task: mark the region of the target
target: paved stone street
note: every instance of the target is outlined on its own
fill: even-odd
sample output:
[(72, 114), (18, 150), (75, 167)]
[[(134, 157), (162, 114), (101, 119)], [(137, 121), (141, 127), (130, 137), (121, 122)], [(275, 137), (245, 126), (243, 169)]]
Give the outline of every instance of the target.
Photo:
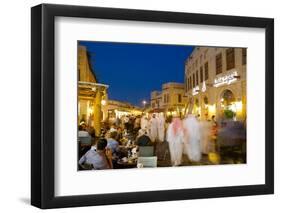
[[(242, 154), (242, 150), (236, 149), (226, 148), (222, 148), (219, 153), (217, 153), (213, 154), (217, 161), (217, 157), (220, 160), (218, 164), (237, 164), (246, 163), (246, 156)], [(171, 166), (171, 163), (169, 149), (168, 143), (160, 143), (162, 144), (157, 144), (156, 149), (156, 154), (158, 158), (158, 167), (167, 167)], [(200, 162), (191, 162), (188, 158), (186, 154), (183, 154), (182, 158), (182, 162), (181, 166), (188, 166), (209, 165), (213, 165), (217, 164), (209, 160), (209, 156), (206, 154), (202, 154), (202, 157)]]

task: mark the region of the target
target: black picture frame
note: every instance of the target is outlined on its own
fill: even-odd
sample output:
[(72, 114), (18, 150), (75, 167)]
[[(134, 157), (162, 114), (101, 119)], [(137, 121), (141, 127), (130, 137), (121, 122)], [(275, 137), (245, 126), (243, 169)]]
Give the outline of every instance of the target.
[[(233, 16), (200, 14), (156, 11), (121, 9), (95, 7), (42, 4), (31, 8), (31, 124), (31, 204), (37, 207), (45, 209), (50, 208), (85, 206), (113, 204), (132, 203), (162, 201), (205, 198), (212, 198), (234, 196), (244, 196), (251, 195), (270, 194), (274, 193), (274, 20), (270, 18), (264, 18)], [(54, 64), (55, 56), (54, 52), (55, 48), (54, 43), (54, 28), (55, 18), (60, 16), (67, 17), (92, 18), (154, 22), (191, 24), (246, 27), (253, 28), (264, 28), (266, 33), (265, 63), (265, 104), (266, 102), (265, 119), (265, 184), (257, 185), (235, 186), (231, 186), (207, 188), (153, 191), (122, 193), (70, 196), (55, 197), (54, 193), (55, 185), (54, 157), (55, 109)]]

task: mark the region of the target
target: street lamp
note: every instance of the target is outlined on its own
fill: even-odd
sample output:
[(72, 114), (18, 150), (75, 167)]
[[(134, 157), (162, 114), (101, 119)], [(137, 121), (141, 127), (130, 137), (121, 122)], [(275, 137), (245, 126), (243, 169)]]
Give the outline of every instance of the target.
[(104, 107), (106, 104), (106, 100), (101, 100), (101, 103)]
[(144, 100), (142, 102), (144, 106), (144, 109), (147, 102)]

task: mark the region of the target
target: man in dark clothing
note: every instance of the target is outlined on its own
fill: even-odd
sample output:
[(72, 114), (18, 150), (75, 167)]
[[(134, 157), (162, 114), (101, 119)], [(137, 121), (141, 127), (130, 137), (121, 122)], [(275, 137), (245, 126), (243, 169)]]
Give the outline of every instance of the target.
[(135, 144), (139, 146), (151, 146), (151, 141), (150, 139), (146, 134), (145, 130), (141, 129), (139, 131), (139, 136), (138, 136)]

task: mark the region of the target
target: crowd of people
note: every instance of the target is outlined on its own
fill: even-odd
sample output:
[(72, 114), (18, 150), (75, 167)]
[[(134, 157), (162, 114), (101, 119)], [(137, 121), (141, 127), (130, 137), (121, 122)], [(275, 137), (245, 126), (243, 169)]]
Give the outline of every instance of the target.
[[(107, 122), (103, 123), (102, 132), (100, 137), (96, 138), (93, 130), (87, 130), (85, 123), (79, 126), (79, 137), (83, 137), (88, 136), (92, 137), (92, 145), (90, 149), (80, 157), (79, 164), (80, 166), (87, 165), (91, 165), (93, 169), (108, 169), (118, 167), (117, 162), (120, 158), (134, 154), (137, 157), (136, 153), (139, 146), (152, 146), (156, 147), (156, 144), (168, 143), (170, 158), (170, 162), (172, 166), (178, 166), (182, 164), (182, 159), (185, 154), (190, 162), (200, 162), (203, 155), (207, 155), (210, 153), (216, 153), (218, 150), (217, 140), (218, 126), (214, 115), (210, 120), (199, 120), (200, 116), (191, 114), (186, 115), (184, 118), (176, 117), (171, 117), (165, 118), (163, 113), (157, 113), (140, 116), (128, 115), (113, 119)], [(128, 147), (133, 145), (135, 149), (129, 151), (132, 153), (126, 153), (119, 147)]]
[(199, 162), (201, 159), (202, 153), (207, 154), (210, 152), (216, 152), (216, 140), (215, 140), (217, 133), (217, 123), (214, 116), (213, 116), (211, 121), (199, 121), (198, 117), (191, 114), (189, 114), (182, 120), (179, 118), (173, 118), (173, 119), (167, 130), (167, 140), (169, 144), (171, 160), (172, 166), (177, 166), (181, 164), (183, 154), (186, 154), (189, 160), (193, 162)]

